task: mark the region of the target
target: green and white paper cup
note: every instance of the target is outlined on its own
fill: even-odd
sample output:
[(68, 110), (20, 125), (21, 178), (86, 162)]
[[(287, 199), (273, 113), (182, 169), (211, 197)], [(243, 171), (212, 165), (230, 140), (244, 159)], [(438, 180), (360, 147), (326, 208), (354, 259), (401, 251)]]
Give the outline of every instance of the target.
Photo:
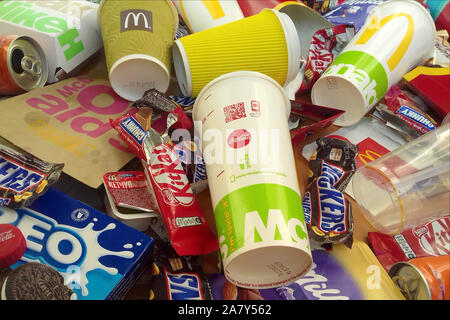
[(289, 134), (288, 119), (290, 112), (290, 102), (283, 88), (273, 79), (259, 72), (247, 71), (239, 71), (223, 75), (210, 82), (201, 91), (194, 104), (193, 115), (196, 127), (196, 135), (201, 138), (201, 146), (206, 166), (212, 202), (221, 250), (224, 273), (229, 282), (241, 287), (258, 289), (277, 287), (293, 282), (304, 274), (310, 269), (312, 262), (311, 254), (298, 183), (294, 156)]
[(179, 22), (177, 10), (170, 0), (157, 0), (153, 1), (143, 0), (103, 0), (98, 11), (103, 40), (110, 83), (115, 92), (124, 99), (134, 101), (140, 98), (146, 90), (153, 88), (165, 93), (169, 87), (172, 59), (171, 50)]
[(373, 10), (360, 30), (314, 85), (311, 93), (311, 97), (314, 104), (345, 110), (344, 114), (335, 121), (335, 125), (348, 126), (355, 124), (380, 101), (391, 86), (400, 81), (403, 75), (419, 64), (426, 60), (434, 46), (434, 42), (436, 30), (434, 22), (428, 11), (418, 1), (402, 0), (391, 0), (381, 4)]

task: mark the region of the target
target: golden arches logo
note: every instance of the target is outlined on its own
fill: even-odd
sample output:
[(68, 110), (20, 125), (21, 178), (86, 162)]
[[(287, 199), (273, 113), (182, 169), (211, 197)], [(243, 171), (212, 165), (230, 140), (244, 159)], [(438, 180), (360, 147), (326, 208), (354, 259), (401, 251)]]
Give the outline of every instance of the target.
[(371, 150), (366, 150), (365, 153), (362, 153), (358, 154), (358, 158), (364, 163), (362, 164), (366, 164), (376, 159), (381, 157), (381, 155)]
[[(201, 0), (204, 5), (210, 14), (213, 20), (216, 20), (220, 18), (225, 16), (225, 13), (220, 3), (220, 1), (216, 0)], [(184, 0), (178, 0), (179, 6), (180, 6), (180, 10), (185, 21), (191, 31), (193, 31), (193, 30), (187, 17), (183, 3)]]
[(219, 1), (215, 0), (202, 0), (202, 2), (205, 6), (209, 12), (213, 20), (215, 20), (225, 16), (225, 13)]
[(387, 62), (390, 71), (394, 70), (407, 51), (411, 43), (414, 34), (415, 26), (413, 18), (409, 14), (405, 13), (397, 13), (395, 14), (391, 14), (380, 20), (377, 15), (372, 16), (369, 23), (368, 27), (364, 31), (355, 43), (356, 44), (365, 44), (383, 27), (389, 22), (396, 18), (405, 17), (408, 22), (407, 30), (402, 40), (397, 48)]

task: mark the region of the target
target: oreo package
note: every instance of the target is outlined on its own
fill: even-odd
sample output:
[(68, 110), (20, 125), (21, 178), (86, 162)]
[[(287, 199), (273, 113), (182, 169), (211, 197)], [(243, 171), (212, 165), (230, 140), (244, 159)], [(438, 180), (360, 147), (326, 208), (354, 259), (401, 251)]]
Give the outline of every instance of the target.
[(309, 182), (303, 200), (303, 209), (310, 239), (315, 241), (321, 245), (327, 245), (335, 243), (342, 243), (351, 249), (353, 241), (353, 225), (352, 208), (351, 203), (344, 194), (345, 189), (356, 169), (356, 156), (358, 153), (358, 147), (347, 141), (335, 138), (324, 137), (317, 140), (318, 148), (314, 159), (311, 159), (309, 164), (310, 170)]
[(52, 267), (59, 272), (64, 279), (64, 283), (72, 292), (70, 300), (101, 300), (108, 299), (115, 300), (123, 298), (130, 287), (137, 279), (152, 256), (153, 240), (148, 236), (83, 203), (72, 198), (57, 190), (50, 188), (44, 195), (40, 197), (28, 208), (20, 208), (15, 210), (7, 207), (0, 207), (0, 224), (12, 224), (20, 229), (26, 240), (27, 248), (21, 259), (10, 267), (13, 271), (26, 264), (35, 262)]
[(0, 205), (7, 206), (13, 208), (26, 207), (32, 204), (37, 198), (45, 193), (48, 188), (58, 180), (65, 164), (56, 164), (47, 162), (39, 159), (29, 153), (19, 149), (8, 141), (0, 137)]

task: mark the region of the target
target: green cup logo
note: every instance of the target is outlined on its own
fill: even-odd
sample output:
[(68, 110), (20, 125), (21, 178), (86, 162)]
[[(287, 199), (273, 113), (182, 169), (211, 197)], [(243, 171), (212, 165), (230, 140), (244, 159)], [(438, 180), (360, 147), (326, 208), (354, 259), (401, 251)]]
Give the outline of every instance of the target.
[(222, 258), (225, 259), (234, 252), (242, 248), (255, 248), (258, 244), (279, 242), (293, 245), (307, 239), (307, 231), (299, 194), (286, 186), (274, 184), (257, 184), (238, 189), (225, 196), (217, 205), (214, 211), (221, 249)]
[(384, 96), (388, 89), (388, 78), (385, 70), (382, 64), (372, 56), (366, 53), (359, 51), (347, 51), (340, 54), (324, 73), (324, 75), (341, 75), (353, 83), (360, 88), (365, 100), (367, 106), (371, 106)]

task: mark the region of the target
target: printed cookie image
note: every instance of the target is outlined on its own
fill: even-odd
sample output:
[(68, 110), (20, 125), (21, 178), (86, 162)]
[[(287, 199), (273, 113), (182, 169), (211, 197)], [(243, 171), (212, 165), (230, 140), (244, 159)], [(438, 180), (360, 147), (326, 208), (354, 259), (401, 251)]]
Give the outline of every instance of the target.
[(1, 268), (0, 271), (0, 293), (3, 285), (3, 284), (8, 276), (12, 271), (9, 267), (7, 268)]
[(57, 270), (49, 266), (39, 263), (33, 263), (25, 263), (12, 271), (6, 278), (2, 290), (2, 300), (70, 300), (73, 291), (64, 285), (64, 278)]

